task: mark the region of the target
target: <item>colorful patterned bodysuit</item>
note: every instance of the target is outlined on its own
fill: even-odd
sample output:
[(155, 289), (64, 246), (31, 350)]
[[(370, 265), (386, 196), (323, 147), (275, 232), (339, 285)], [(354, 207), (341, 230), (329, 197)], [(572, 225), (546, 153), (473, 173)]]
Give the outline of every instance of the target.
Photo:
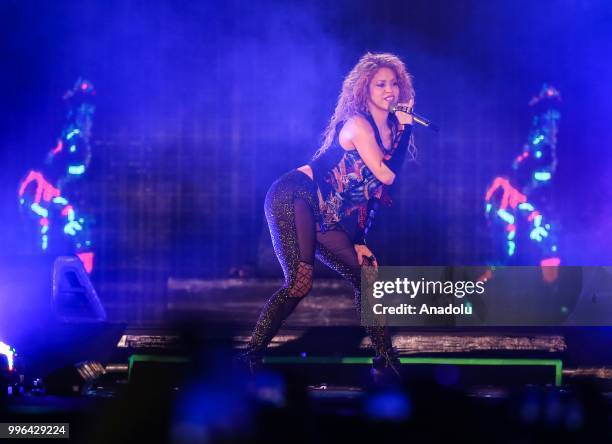
[[(321, 230), (325, 231), (340, 224), (349, 216), (356, 211), (358, 215), (358, 228), (364, 228), (367, 215), (367, 202), (372, 198), (380, 199), (388, 206), (391, 202), (385, 186), (380, 182), (366, 165), (356, 149), (346, 150), (339, 144), (339, 134), (344, 123), (342, 122), (336, 126), (336, 134), (332, 145), (318, 157), (312, 160), (310, 164), (312, 168), (317, 189), (320, 216), (319, 223)], [(373, 128), (377, 142), (387, 160), (391, 158), (398, 148), (401, 133), (396, 130), (392, 148), (388, 150), (384, 147), (377, 127), (370, 114), (364, 115), (368, 120)], [(390, 127), (397, 129), (395, 117), (390, 115)]]
[[(301, 299), (307, 295), (312, 287), (314, 257), (335, 271), (352, 285), (354, 292), (354, 300), (357, 311), (361, 314), (361, 265), (358, 260), (353, 241), (341, 225), (344, 219), (355, 211), (359, 212), (359, 226), (364, 228), (371, 215), (368, 211), (368, 203), (383, 196), (385, 188), (365, 164), (356, 150), (347, 151), (340, 146), (338, 135), (342, 126), (338, 124), (332, 146), (310, 163), (315, 181), (300, 170), (289, 171), (272, 184), (265, 198), (265, 212), (274, 249), (283, 270), (286, 282), (267, 301), (254, 328), (245, 358), (251, 366), (256, 365), (269, 343)], [(386, 365), (394, 359), (389, 334), (384, 326), (367, 326), (378, 360)], [(401, 144), (396, 135), (393, 150), (384, 150), (377, 128), (371, 116), (367, 116), (374, 130), (380, 148), (385, 151), (385, 158), (390, 159), (400, 145), (406, 148), (411, 127), (404, 131)]]

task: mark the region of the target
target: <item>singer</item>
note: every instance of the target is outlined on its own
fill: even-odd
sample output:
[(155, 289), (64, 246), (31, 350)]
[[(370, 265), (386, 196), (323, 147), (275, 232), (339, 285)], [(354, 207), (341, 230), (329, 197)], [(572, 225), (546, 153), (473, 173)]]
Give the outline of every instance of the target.
[[(265, 212), (275, 252), (284, 272), (285, 283), (266, 303), (254, 328), (246, 353), (239, 357), (253, 370), (259, 365), (266, 347), (279, 330), (282, 323), (311, 289), (315, 257), (351, 283), (354, 290), (354, 299), (358, 312), (361, 308), (360, 282), (362, 266), (373, 272), (379, 267), (376, 258), (366, 243), (366, 237), (381, 203), (385, 201), (386, 186), (392, 185), (408, 151), (414, 157), (415, 149), (412, 136), (413, 117), (400, 109), (412, 110), (415, 95), (410, 74), (397, 56), (387, 53), (366, 53), (345, 78), (335, 110), (323, 135), (323, 143), (309, 163), (285, 174), (272, 184), (265, 199)], [(386, 374), (401, 379), (400, 364), (385, 326), (366, 327), (376, 353), (372, 372), (374, 376)], [(342, 224), (352, 213), (358, 214), (358, 232), (351, 237)]]

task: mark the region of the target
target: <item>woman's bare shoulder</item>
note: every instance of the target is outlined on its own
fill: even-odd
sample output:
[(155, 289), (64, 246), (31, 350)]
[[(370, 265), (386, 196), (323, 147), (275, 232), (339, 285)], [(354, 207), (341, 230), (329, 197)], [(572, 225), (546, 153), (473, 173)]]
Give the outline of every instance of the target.
[(349, 117), (341, 130), (345, 133), (340, 135), (351, 140), (356, 136), (363, 135), (373, 135), (374, 133), (372, 128), (370, 124), (367, 119), (363, 116), (359, 115)]

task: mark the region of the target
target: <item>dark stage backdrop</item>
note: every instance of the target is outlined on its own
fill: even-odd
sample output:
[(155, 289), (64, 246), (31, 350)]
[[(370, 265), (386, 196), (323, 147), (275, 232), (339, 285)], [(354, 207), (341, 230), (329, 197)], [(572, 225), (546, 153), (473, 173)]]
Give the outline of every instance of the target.
[(92, 166), (85, 179), (67, 191), (93, 219), (96, 267), (93, 277), (114, 316), (140, 322), (163, 313), (167, 277), (226, 277), (234, 267), (251, 268), (258, 276), (276, 273), (262, 208), (267, 188), (277, 176), (306, 162), (319, 145), (321, 132), (332, 112), (344, 76), (365, 51), (391, 51), (401, 56), (414, 76), (418, 110), (442, 126), (438, 135), (417, 128), (418, 162), (406, 164), (395, 194), (396, 205), (378, 219), (372, 244), (383, 265), (485, 263), (492, 253), (483, 217), (485, 188), (494, 175), (507, 169), (525, 141), (530, 124), (527, 102), (546, 81), (558, 86), (563, 96), (556, 192), (562, 224), (562, 248), (568, 263), (604, 265), (610, 263), (610, 148), (612, 17), (608, 1), (383, 1), (345, 0), (331, 2), (173, 1), (3, 1), (0, 6), (1, 93), (0, 146), (3, 171), (1, 205), (3, 279), (10, 282), (11, 263), (30, 264), (36, 250), (25, 237), (16, 202), (16, 185), (30, 167), (40, 162), (56, 138), (64, 118), (60, 95), (82, 74), (97, 86), (97, 109), (94, 121)]

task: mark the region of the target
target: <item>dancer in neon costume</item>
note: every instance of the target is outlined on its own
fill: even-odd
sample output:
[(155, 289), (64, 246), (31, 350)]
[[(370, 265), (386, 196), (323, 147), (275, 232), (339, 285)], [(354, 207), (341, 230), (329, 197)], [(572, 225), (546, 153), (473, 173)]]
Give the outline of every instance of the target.
[(72, 89), (65, 92), (63, 99), (68, 107), (66, 123), (55, 145), (49, 152), (42, 167), (30, 170), (20, 184), (18, 192), (19, 202), (23, 210), (36, 221), (40, 248), (44, 251), (49, 250), (49, 241), (52, 230), (59, 230), (70, 239), (75, 253), (81, 260), (87, 272), (91, 273), (93, 269), (94, 255), (85, 217), (77, 212), (64, 193), (66, 185), (82, 177), (86, 171), (91, 161), (91, 148), (90, 141), (92, 121), (95, 109), (93, 102), (95, 91), (93, 84), (87, 80), (79, 78)]
[(529, 102), (534, 114), (531, 131), (521, 153), (516, 157), (512, 165), (512, 177), (497, 176), (486, 191), (486, 214), (491, 224), (495, 240), (505, 246), (503, 258), (500, 262), (505, 264), (516, 263), (516, 258), (520, 248), (527, 249), (527, 243), (534, 243), (538, 246), (537, 253), (540, 266), (559, 266), (561, 261), (558, 249), (558, 240), (554, 224), (550, 221), (551, 207), (550, 189), (557, 162), (556, 150), (558, 126), (560, 118), (559, 106), (561, 98), (558, 90), (551, 86), (544, 85), (539, 94)]

